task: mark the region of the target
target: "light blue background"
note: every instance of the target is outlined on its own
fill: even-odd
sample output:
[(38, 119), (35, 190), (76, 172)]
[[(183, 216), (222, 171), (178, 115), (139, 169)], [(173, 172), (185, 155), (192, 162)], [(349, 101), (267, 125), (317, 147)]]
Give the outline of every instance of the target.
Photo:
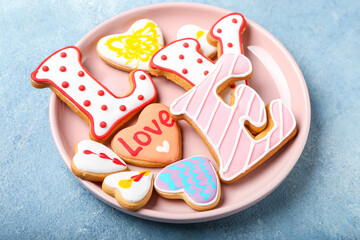
[(220, 220), (199, 224), (177, 225), (152, 222), (129, 216), (108, 206), (97, 199), (81, 186), (64, 164), (52, 139), (48, 117), (48, 106), (50, 90), (36, 90), (30, 86), (30, 74), (47, 55), (63, 47), (74, 44), (90, 30), (105, 20), (124, 11), (153, 3), (149, 1), (121, 1), (117, 0), (97, 1), (10, 1), (0, 0), (0, 153), (0, 239), (64, 238), (129, 239), (156, 239), (160, 238), (177, 239), (233, 238), (278, 239), (327, 239), (331, 238), (344, 239), (360, 238), (360, 149), (359, 145), (360, 85), (360, 2), (331, 0), (273, 1), (246, 0), (240, 1), (199, 1), (242, 13), (268, 30), (283, 43), (293, 56), (302, 70), (309, 89), (312, 108), (311, 128), (308, 142), (300, 159), (288, 178), (268, 197), (245, 211)]

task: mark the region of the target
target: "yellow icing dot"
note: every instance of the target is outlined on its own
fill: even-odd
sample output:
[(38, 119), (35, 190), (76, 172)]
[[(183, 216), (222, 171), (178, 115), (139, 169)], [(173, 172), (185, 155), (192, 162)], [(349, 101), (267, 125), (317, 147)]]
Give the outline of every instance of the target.
[(196, 35), (197, 35), (196, 38), (197, 40), (202, 36), (204, 35), (204, 31), (200, 31), (202, 30), (198, 31)]
[[(162, 46), (158, 40), (159, 35), (157, 33), (156, 29), (158, 26), (152, 22), (148, 21), (143, 28), (137, 30), (128, 35), (115, 36), (107, 40), (105, 44), (110, 50), (116, 52), (118, 57), (123, 57), (128, 60), (125, 64), (127, 64), (135, 60), (137, 63), (137, 69), (140, 61), (144, 62), (148, 62), (151, 58)], [(112, 44), (117, 41), (120, 43), (115, 45), (119, 46), (123, 47), (117, 47)]]
[(118, 184), (121, 188), (130, 188), (132, 184), (133, 180), (134, 179), (128, 179), (124, 180), (120, 180)]

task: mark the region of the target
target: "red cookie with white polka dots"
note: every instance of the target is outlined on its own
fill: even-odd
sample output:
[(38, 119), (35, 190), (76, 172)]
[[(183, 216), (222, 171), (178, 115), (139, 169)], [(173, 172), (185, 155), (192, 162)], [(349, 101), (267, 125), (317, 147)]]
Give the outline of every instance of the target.
[(134, 115), (147, 105), (156, 100), (157, 95), (157, 91), (152, 79), (145, 71), (141, 70), (132, 71), (129, 76), (131, 89), (127, 95), (120, 97), (116, 96), (108, 89), (95, 79), (83, 66), (81, 62), (81, 54), (79, 49), (74, 46), (69, 46), (54, 53), (44, 60), (39, 66), (31, 75), (31, 83), (36, 88), (43, 88), (48, 87), (77, 114), (90, 125), (90, 138), (95, 141), (102, 142), (106, 141), (108, 138)]
[(217, 46), (218, 54), (218, 58), (227, 53), (244, 54), (243, 47), (242, 33), (245, 31), (247, 23), (243, 15), (239, 13), (231, 13), (218, 20), (212, 27), (208, 33), (207, 38), (208, 42), (213, 45)]
[(149, 65), (149, 70), (152, 75), (159, 76), (164, 76), (187, 90), (191, 89), (195, 85), (201, 82), (213, 67), (214, 63), (200, 52), (200, 45), (197, 40), (190, 38), (185, 38), (173, 42), (158, 51), (152, 58)]

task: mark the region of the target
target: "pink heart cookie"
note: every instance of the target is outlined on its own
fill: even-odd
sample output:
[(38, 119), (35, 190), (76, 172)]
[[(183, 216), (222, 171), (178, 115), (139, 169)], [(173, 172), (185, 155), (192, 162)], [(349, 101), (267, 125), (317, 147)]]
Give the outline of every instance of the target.
[(111, 144), (113, 151), (128, 163), (139, 166), (148, 167), (162, 167), (181, 159), (181, 136), (180, 129), (176, 121), (171, 117), (168, 107), (162, 104), (151, 104), (144, 109), (139, 116), (138, 122), (133, 126), (124, 129), (118, 132), (113, 139)]

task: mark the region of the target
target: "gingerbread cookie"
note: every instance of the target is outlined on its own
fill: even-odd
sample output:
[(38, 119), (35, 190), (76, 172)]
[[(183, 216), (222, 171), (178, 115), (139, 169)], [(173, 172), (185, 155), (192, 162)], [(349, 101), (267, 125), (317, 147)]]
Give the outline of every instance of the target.
[(123, 129), (116, 134), (113, 139), (111, 144), (113, 151), (128, 163), (139, 166), (148, 167), (162, 167), (181, 159), (181, 136), (180, 129), (176, 121), (171, 117), (168, 107), (162, 104), (151, 104), (142, 111), (136, 124), (127, 128)]
[(124, 33), (111, 35), (101, 38), (98, 42), (97, 47), (97, 51), (102, 60), (113, 67), (128, 71), (135, 69), (149, 70), (148, 65), (151, 58), (164, 44), (163, 35), (159, 26), (154, 22), (148, 19), (142, 19), (137, 21), (130, 27), (128, 31)]
[(172, 164), (164, 168), (157, 176), (155, 180), (155, 189), (163, 197), (171, 199), (183, 199), (188, 205), (197, 210), (207, 210), (215, 207), (219, 202), (221, 193), (220, 188), (220, 183), (217, 175), (212, 165), (209, 160), (201, 156), (191, 157)]
[(134, 71), (130, 73), (129, 78), (132, 90), (125, 96), (121, 97), (116, 97), (113, 93), (100, 83), (82, 66), (81, 59), (81, 54), (78, 48), (74, 46), (70, 46), (62, 49), (54, 53), (44, 60), (36, 70), (31, 75), (31, 82), (34, 87), (39, 88), (50, 87), (57, 95), (64, 102), (77, 114), (90, 125), (90, 138), (101, 143), (111, 136), (116, 130), (144, 107), (150, 103), (156, 100), (157, 92), (152, 79), (147, 73), (141, 70)]
[(297, 130), (294, 116), (281, 100), (274, 100), (266, 107), (258, 94), (251, 88), (243, 84), (236, 89), (232, 96), (232, 100), (230, 105), (224, 103), (218, 94), (230, 83), (237, 79), (245, 79), (250, 77), (252, 70), (251, 62), (244, 55), (230, 54), (224, 54), (219, 60), (211, 73), (199, 84), (173, 102), (170, 109), (175, 118), (180, 119), (184, 119), (192, 125), (205, 142), (219, 166), (219, 175), (222, 181), (226, 183), (231, 183), (246, 175), (270, 157), (296, 134)]
[(152, 194), (153, 188), (153, 176), (152, 171), (146, 170), (144, 171), (133, 171), (123, 172), (112, 174), (106, 177), (103, 182), (102, 187), (103, 191), (116, 199), (120, 206), (128, 210), (135, 211), (143, 207), (147, 203), (150, 198)]
[(102, 182), (106, 176), (110, 175), (110, 174), (127, 170), (127, 166), (125, 162), (120, 158), (111, 150), (102, 144), (89, 140), (83, 140), (78, 143), (75, 148), (75, 154), (71, 162), (71, 169), (74, 174), (78, 177), (82, 179), (97, 182)]
[(177, 40), (187, 38), (192, 38), (197, 39), (200, 45), (200, 50), (205, 56), (209, 58), (213, 58), (216, 54), (217, 50), (216, 46), (211, 45), (213, 44), (208, 43), (207, 38), (208, 31), (199, 27), (200, 26), (188, 24), (190, 25), (185, 25), (180, 28), (177, 33), (176, 38)]
[(247, 23), (243, 15), (239, 13), (231, 13), (218, 20), (212, 27), (208, 33), (207, 38), (208, 42), (213, 45), (217, 46), (218, 52), (218, 58), (224, 54), (229, 53), (240, 54), (244, 53), (243, 49), (243, 45), (242, 34), (245, 31)]

